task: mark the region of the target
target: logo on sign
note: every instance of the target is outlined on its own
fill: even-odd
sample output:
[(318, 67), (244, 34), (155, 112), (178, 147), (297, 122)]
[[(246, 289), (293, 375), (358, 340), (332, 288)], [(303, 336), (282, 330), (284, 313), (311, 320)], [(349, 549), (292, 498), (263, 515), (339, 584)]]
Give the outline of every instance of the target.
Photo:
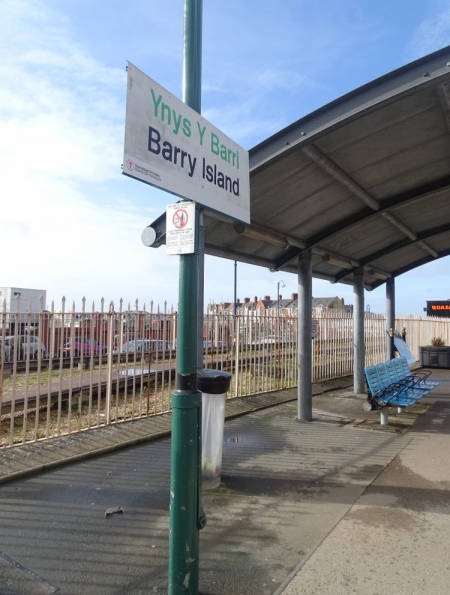
[(187, 224), (189, 219), (187, 211), (183, 209), (176, 210), (173, 216), (173, 224), (176, 229), (183, 229)]

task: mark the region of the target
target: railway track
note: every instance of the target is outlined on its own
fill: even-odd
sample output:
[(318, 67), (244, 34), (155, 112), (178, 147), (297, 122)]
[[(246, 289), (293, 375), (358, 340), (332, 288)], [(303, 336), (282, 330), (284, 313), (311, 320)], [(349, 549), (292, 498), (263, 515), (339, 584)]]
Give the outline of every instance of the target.
[[(80, 384), (67, 380), (55, 380), (52, 384), (49, 391), (47, 383), (11, 393), (4, 393), (2, 397), (1, 414), (6, 415), (12, 411), (12, 400), (14, 395), (14, 411), (18, 412), (38, 406), (45, 406), (49, 403), (54, 404), (66, 401), (70, 398), (82, 395), (91, 395), (96, 398), (105, 393), (110, 382), (112, 391), (123, 390), (134, 382), (146, 385), (156, 380), (175, 381), (176, 373), (176, 364), (175, 359), (167, 361), (158, 360), (151, 362), (131, 359), (124, 354), (113, 356), (113, 364), (128, 362), (136, 368), (130, 368), (127, 372), (114, 369), (109, 381), (107, 371), (92, 370), (96, 380), (91, 382), (87, 374), (80, 378)], [(52, 370), (76, 368), (81, 362), (81, 358), (55, 358), (51, 360), (41, 360), (41, 371), (47, 370), (51, 366)], [(205, 367), (231, 371), (234, 365), (229, 353), (227, 358), (215, 357), (205, 359)], [(258, 352), (249, 355), (240, 357), (239, 366), (244, 369), (251, 365), (266, 365), (266, 355)], [(106, 364), (106, 356), (82, 360), (92, 366), (97, 366), (101, 363)], [(21, 375), (27, 371), (27, 362), (16, 362), (16, 374)], [(38, 362), (29, 362), (28, 372), (38, 371)], [(11, 374), (13, 370), (13, 363), (5, 364), (4, 373)], [(274, 359), (270, 364), (275, 375), (278, 362)]]

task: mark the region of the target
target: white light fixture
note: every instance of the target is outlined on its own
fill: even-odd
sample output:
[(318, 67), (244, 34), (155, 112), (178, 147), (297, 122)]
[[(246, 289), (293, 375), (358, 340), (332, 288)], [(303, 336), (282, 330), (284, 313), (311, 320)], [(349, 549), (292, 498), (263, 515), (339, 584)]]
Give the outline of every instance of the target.
[(350, 269), (354, 266), (351, 260), (344, 257), (342, 257), (335, 255), (331, 255), (327, 253), (322, 256), (322, 260), (331, 264), (332, 265), (344, 268), (345, 269)]

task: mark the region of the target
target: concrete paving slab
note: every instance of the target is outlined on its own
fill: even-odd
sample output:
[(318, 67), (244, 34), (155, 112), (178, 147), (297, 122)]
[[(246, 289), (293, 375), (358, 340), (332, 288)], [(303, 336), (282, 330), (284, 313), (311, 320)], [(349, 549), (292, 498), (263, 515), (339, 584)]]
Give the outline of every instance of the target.
[[(220, 488), (203, 493), (208, 525), (200, 534), (200, 595), (304, 595), (357, 593), (362, 595), (394, 592), (403, 595), (440, 595), (448, 592), (450, 529), (448, 525), (450, 478), (448, 447), (450, 424), (450, 373), (441, 373), (442, 385), (422, 410), (395, 418), (390, 430), (379, 427), (379, 412), (362, 412), (362, 398), (353, 396), (344, 386), (313, 398), (313, 423), (305, 424), (296, 420), (296, 402), (286, 394), (282, 404), (230, 419), (225, 423), (223, 475)], [(69, 595), (143, 595), (167, 593), (168, 555), (170, 438), (163, 438), (74, 463), (0, 486), (0, 551), (60, 592)], [(62, 439), (41, 450), (61, 456), (65, 447)], [(242, 402), (226, 406), (230, 416), (242, 412)], [(121, 505), (124, 513), (105, 517), (106, 509)], [(20, 575), (15, 577), (15, 588), (27, 592)], [(117, 430), (110, 444), (112, 450), (117, 448)], [(270, 394), (264, 398), (266, 404), (275, 398)], [(247, 406), (260, 406), (254, 398)], [(16, 453), (30, 451), (19, 446)]]
[[(342, 424), (315, 423), (306, 425), (275, 411), (273, 415), (254, 413), (225, 422), (223, 478), (219, 489), (204, 493), (204, 506), (208, 519), (208, 526), (201, 534), (200, 588), (203, 593), (218, 595), (271, 595), (303, 557), (307, 557), (349, 509), (365, 488), (409, 441), (408, 437), (345, 429)], [(60, 588), (62, 593), (73, 595), (89, 593), (93, 595), (167, 593), (170, 439), (165, 439), (72, 465), (3, 486), (0, 492), (0, 544), (7, 554)], [(112, 506), (122, 506), (124, 514), (105, 517), (105, 510)]]
[(347, 595), (353, 593), (360, 595), (376, 595), (387, 592), (399, 595), (445, 595), (449, 593), (450, 577), (450, 460), (448, 455), (450, 443), (450, 380), (448, 371), (440, 371), (432, 375), (442, 383), (425, 400), (428, 406), (426, 414), (420, 416), (407, 434), (412, 440), (368, 487), (330, 534), (304, 564), (300, 562), (298, 567), (274, 595)]
[(8, 556), (4, 554), (0, 553), (0, 593), (3, 595), (51, 595), (59, 590), (28, 569), (24, 567)]

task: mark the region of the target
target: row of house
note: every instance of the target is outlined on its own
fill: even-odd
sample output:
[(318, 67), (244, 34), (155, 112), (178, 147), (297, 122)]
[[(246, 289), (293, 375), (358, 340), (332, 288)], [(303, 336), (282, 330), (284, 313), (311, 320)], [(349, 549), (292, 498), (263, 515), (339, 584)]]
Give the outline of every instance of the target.
[[(105, 312), (72, 312), (63, 308), (62, 312), (51, 312), (42, 308), (45, 303), (45, 291), (19, 288), (0, 288), (0, 296), (7, 305), (6, 316), (0, 316), (0, 336), (19, 335), (39, 336), (49, 355), (58, 356), (62, 351), (62, 346), (73, 338), (82, 338), (86, 341), (96, 340), (100, 345), (109, 346), (112, 333), (114, 340), (114, 348), (120, 348), (123, 343), (133, 339), (146, 339), (163, 340), (172, 345), (177, 342), (177, 313), (163, 314), (137, 310), (133, 311), (115, 312), (112, 318)], [(248, 298), (234, 302), (209, 303), (207, 307), (209, 318), (204, 321), (203, 336), (208, 345), (217, 346), (221, 344), (231, 345), (238, 333), (241, 341), (252, 343), (258, 340), (268, 340), (282, 334), (289, 337), (295, 333), (295, 323), (298, 313), (298, 293), (292, 293), (288, 299), (279, 294), (278, 299), (273, 299), (269, 296)], [(320, 311), (351, 311), (352, 306), (346, 306), (343, 298), (336, 297), (312, 298), (312, 317), (320, 317)], [(233, 317), (235, 313), (241, 316), (238, 325)]]
[[(296, 317), (298, 310), (298, 293), (292, 293), (290, 298), (283, 298), (282, 294), (277, 299), (273, 300), (269, 295), (262, 298), (254, 297), (252, 301), (249, 297), (245, 297), (242, 303), (238, 298), (235, 305), (233, 302), (210, 303), (207, 307), (207, 315), (229, 314), (231, 315), (235, 313), (240, 315), (245, 314), (260, 316), (273, 316)], [(321, 310), (338, 310), (351, 312), (353, 306), (344, 304), (344, 298), (335, 297), (317, 298), (312, 298), (312, 305), (313, 311), (317, 312)]]
[[(276, 300), (267, 295), (259, 299), (256, 295), (252, 300), (246, 296), (242, 302), (237, 298), (236, 305), (232, 302), (210, 303), (207, 308), (207, 314), (234, 314), (235, 310), (238, 314), (255, 312), (259, 315), (269, 315), (296, 316), (298, 309), (298, 294), (293, 292), (289, 298), (284, 298), (280, 294)], [(0, 287), (0, 302), (6, 309), (6, 313), (20, 312), (25, 313), (29, 310), (36, 313), (45, 308), (46, 291), (31, 289), (7, 287)], [(346, 306), (343, 298), (336, 297), (312, 298), (312, 309), (349, 310), (352, 306)], [(65, 311), (70, 324), (70, 311)]]

